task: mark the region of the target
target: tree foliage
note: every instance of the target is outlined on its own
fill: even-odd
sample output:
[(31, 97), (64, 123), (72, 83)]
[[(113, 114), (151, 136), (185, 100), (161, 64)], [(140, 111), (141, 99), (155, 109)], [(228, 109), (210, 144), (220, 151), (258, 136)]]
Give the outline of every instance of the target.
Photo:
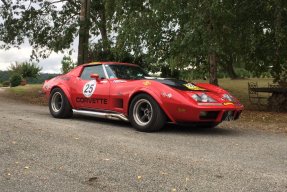
[(69, 49), (71, 44), (77, 35), (78, 21), (80, 4), (76, 0), (68, 1), (63, 0), (55, 1), (49, 1), (37, 0), (33, 1), (21, 0), (2, 0), (3, 5), (1, 7), (0, 16), (4, 21), (0, 27), (0, 41), (5, 42), (1, 47), (7, 48), (23, 44), (27, 39), (33, 48), (32, 58), (37, 58), (37, 56), (45, 58), (53, 51), (58, 52), (65, 49)]
[(13, 87), (19, 86), (21, 83), (22, 79), (20, 74), (16, 74), (16, 73), (12, 75), (10, 79), (10, 86)]
[(38, 77), (40, 72), (43, 69), (36, 64), (37, 63), (31, 63), (27, 62), (17, 63), (17, 62), (14, 64), (10, 64), (9, 69), (12, 73), (13, 74), (19, 74), (23, 79), (30, 78), (36, 78)]
[(70, 56), (64, 56), (61, 62), (62, 66), (61, 70), (63, 74), (66, 74), (67, 73), (75, 67), (76, 67), (76, 62), (75, 64)]
[[(135, 62), (138, 58), (145, 63), (156, 63), (164, 68), (168, 67), (168, 71), (182, 70), (191, 66), (195, 70), (203, 71), (209, 74), (210, 82), (216, 84), (217, 71), (222, 70), (226, 72), (233, 78), (237, 78), (235, 67), (244, 68), (259, 75), (271, 69), (273, 77), (280, 77), (280, 72), (286, 64), (287, 54), (287, 1), (283, 0), (271, 0), (265, 1), (251, 0), (247, 1), (237, 0), (143, 0), (91, 0), (88, 24), (90, 44), (89, 60), (99, 59), (104, 60), (125, 60), (131, 56)], [(20, 45), (27, 39), (34, 49), (33, 56), (47, 57), (51, 51), (59, 52), (71, 48), (72, 41), (79, 35), (80, 21), (79, 15), (81, 8), (81, 1), (71, 0), (48, 1), (38, 0), (33, 1), (21, 0), (1, 0), (0, 17), (4, 21), (0, 25), (0, 39), (3, 43), (3, 48)]]

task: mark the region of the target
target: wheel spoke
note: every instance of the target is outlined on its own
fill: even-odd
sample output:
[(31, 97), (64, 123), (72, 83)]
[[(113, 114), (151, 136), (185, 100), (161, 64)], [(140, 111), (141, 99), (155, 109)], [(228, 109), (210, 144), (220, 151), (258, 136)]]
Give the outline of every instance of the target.
[(151, 110), (151, 106), (149, 105), (148, 104), (147, 108), (150, 112)]
[(133, 113), (135, 114), (133, 115), (135, 120), (139, 125), (144, 126), (150, 123), (150, 122), (152, 118), (152, 111), (153, 111), (151, 103), (147, 100), (146, 99), (142, 99), (137, 101), (134, 107)]
[(146, 118), (147, 120), (147, 116), (145, 114), (139, 118), (143, 121), (145, 121)]
[(148, 120), (150, 120), (152, 116), (151, 112), (148, 116), (147, 114)]
[(54, 112), (57, 112), (61, 110), (63, 101), (62, 99), (62, 95), (58, 92), (54, 93), (54, 94), (52, 98), (51, 105)]

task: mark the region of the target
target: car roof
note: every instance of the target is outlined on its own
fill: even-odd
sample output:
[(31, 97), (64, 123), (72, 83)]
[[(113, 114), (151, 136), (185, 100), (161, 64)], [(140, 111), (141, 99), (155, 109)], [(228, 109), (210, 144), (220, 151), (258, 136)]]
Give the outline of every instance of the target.
[(81, 65), (83, 67), (93, 65), (105, 64), (106, 65), (115, 65), (113, 64), (120, 65), (126, 65), (137, 66), (139, 65), (129, 63), (119, 62), (92, 62), (90, 63), (89, 63)]
[(135, 64), (134, 64), (119, 62), (90, 62), (92, 63), (83, 64), (78, 66), (69, 72), (68, 74), (71, 75), (79, 76), (82, 71), (84, 67), (88, 66), (99, 65), (104, 65), (102, 64), (109, 65), (115, 65), (113, 64), (120, 65), (124, 65), (135, 66), (139, 66)]

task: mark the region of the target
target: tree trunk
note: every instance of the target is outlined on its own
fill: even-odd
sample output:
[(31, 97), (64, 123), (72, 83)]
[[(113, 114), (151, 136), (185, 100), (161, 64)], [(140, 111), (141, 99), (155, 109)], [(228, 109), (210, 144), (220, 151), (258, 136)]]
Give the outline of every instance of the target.
[(281, 0), (277, 0), (276, 2), (275, 19), (274, 24), (275, 22), (275, 39), (276, 45), (275, 50), (275, 54), (273, 66), (273, 72), (275, 76), (277, 76), (279, 75), (281, 71), (280, 60), (280, 54), (281, 40), (280, 35), (282, 28), (282, 13), (281, 8), (282, 10), (281, 3), (282, 5)]
[(89, 39), (89, 20), (90, 4), (90, 0), (81, 0), (81, 4), (80, 23), (79, 36), (78, 55), (78, 65), (80, 65), (86, 63), (88, 58)]
[(208, 57), (210, 67), (208, 68), (210, 69), (209, 72), (210, 76), (209, 83), (216, 85), (218, 85), (217, 72), (217, 63), (216, 54), (217, 53), (213, 52), (209, 54), (209, 59)]
[(101, 12), (101, 22), (99, 27), (102, 38), (103, 44), (103, 49), (105, 53), (111, 52), (110, 51), (110, 45), (108, 37), (106, 16), (105, 12), (106, 12), (104, 7), (103, 10)]
[(279, 112), (287, 112), (287, 93), (273, 93), (271, 97), (269, 97), (268, 102), (268, 108), (270, 111)]
[(226, 66), (226, 71), (231, 79), (237, 79), (238, 77), (236, 73), (235, 72), (233, 65), (233, 61), (234, 61), (231, 55), (230, 57), (227, 61)]
[[(218, 85), (217, 72), (217, 57), (216, 53), (213, 49), (215, 48), (210, 46), (208, 55), (209, 67), (209, 77), (210, 75), (209, 83), (211, 84)], [(208, 26), (208, 31), (210, 36), (213, 36), (214, 34), (213, 23), (211, 15), (209, 15)]]

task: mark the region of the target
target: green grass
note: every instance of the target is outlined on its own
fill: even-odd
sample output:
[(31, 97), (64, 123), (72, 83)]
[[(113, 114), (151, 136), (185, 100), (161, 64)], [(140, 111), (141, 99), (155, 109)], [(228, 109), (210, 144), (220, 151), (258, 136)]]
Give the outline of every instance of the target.
[(8, 90), (7, 93), (9, 97), (10, 98), (18, 100), (21, 100), (29, 103), (43, 105), (47, 105), (47, 102), (43, 95), (41, 94), (42, 84), (27, 84), (29, 85), (13, 87)]
[[(252, 78), (252, 79), (235, 80), (225, 79), (220, 79), (219, 81), (219, 85), (230, 92), (230, 93), (236, 97), (248, 108), (252, 108), (252, 106), (250, 106), (248, 90), (248, 82), (256, 82), (258, 83), (258, 87), (267, 87), (268, 85), (268, 83), (272, 83), (273, 79)], [(271, 95), (268, 93), (260, 93), (259, 92), (260, 96), (267, 97), (267, 98)]]
[(30, 93), (36, 91), (40, 91), (42, 87), (42, 84), (30, 84), (23, 86), (19, 86), (10, 88), (10, 92), (17, 94), (21, 94)]

